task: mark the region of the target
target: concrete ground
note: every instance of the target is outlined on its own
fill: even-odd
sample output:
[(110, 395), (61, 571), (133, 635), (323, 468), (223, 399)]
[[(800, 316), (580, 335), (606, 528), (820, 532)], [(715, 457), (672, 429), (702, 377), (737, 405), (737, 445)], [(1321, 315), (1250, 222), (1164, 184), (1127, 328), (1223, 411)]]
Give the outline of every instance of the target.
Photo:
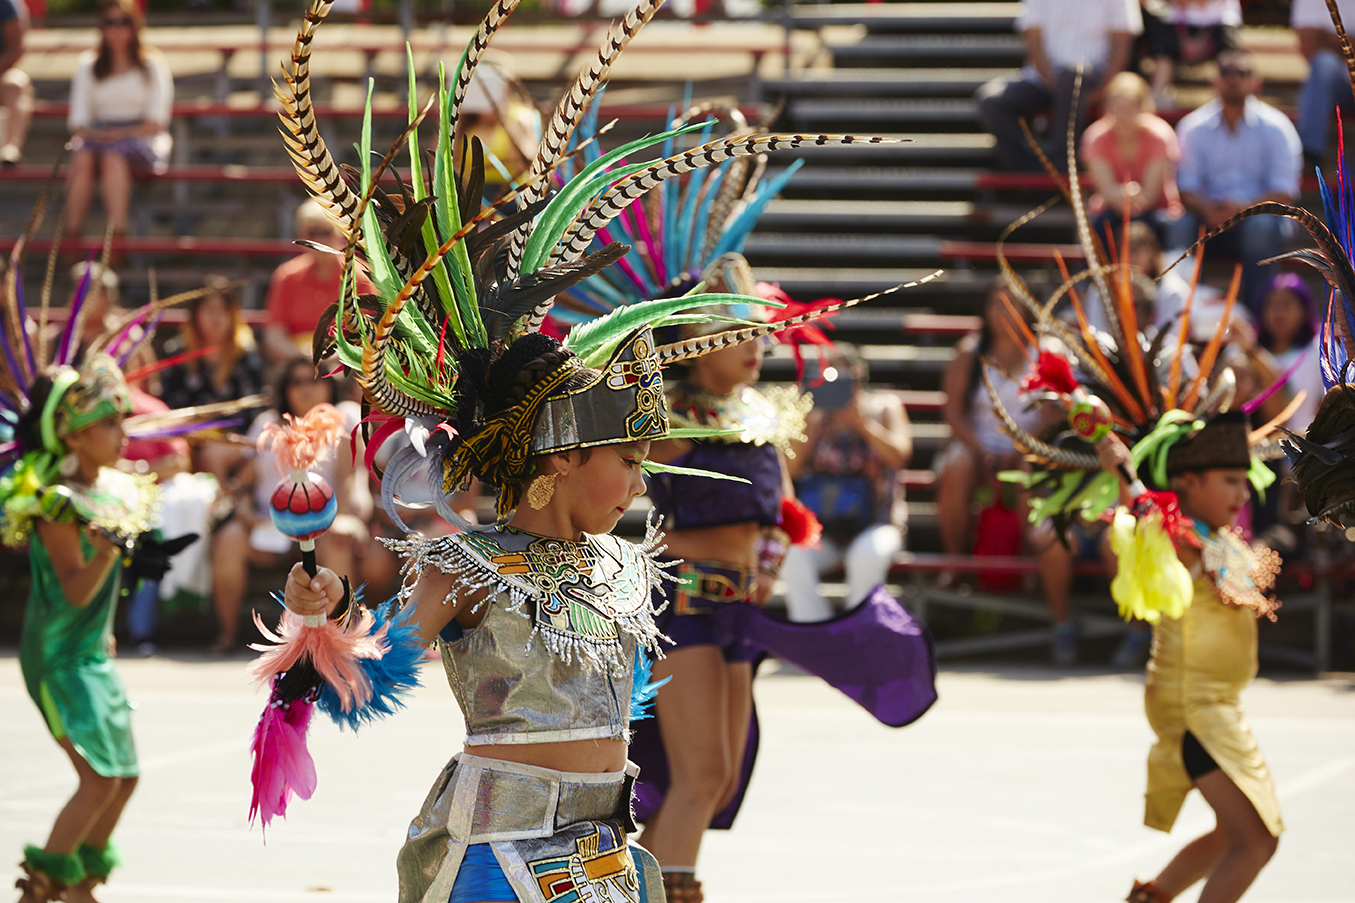
[[(941, 702), (913, 727), (888, 730), (814, 678), (767, 672), (756, 682), (764, 736), (759, 768), (735, 830), (708, 835), (700, 868), (711, 903), (884, 903), (890, 901), (1087, 903), (1122, 900), (1134, 876), (1150, 877), (1184, 841), (1212, 825), (1208, 808), (1193, 794), (1170, 837), (1140, 826), (1145, 755), (1151, 736), (1141, 711), (1140, 677), (1000, 665), (946, 670), (940, 677)], [(134, 721), (145, 776), (117, 835), (129, 862), (103, 894), (106, 901), (244, 901), (365, 903), (395, 899), (394, 857), (407, 823), (462, 733), (460, 718), (434, 665), (406, 713), (355, 738), (317, 720), (311, 743), (320, 772), (320, 789), (263, 837), (247, 824), (249, 737), (263, 700), (246, 684), (243, 661), (159, 660), (123, 660), (119, 667), (139, 708)], [(1260, 679), (1244, 696), (1248, 712), (1276, 778), (1288, 828), (1277, 855), (1246, 899), (1252, 903), (1335, 903), (1355, 898), (1355, 678), (1293, 679)], [(73, 786), (73, 775), (26, 696), (13, 650), (0, 655), (0, 879), (13, 873), (22, 843), (41, 840)]]

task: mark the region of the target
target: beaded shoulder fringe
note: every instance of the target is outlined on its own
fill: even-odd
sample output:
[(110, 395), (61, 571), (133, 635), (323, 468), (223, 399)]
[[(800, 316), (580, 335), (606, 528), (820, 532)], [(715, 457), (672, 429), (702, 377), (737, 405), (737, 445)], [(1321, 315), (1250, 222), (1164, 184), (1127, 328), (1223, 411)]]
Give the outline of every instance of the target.
[[(633, 667), (631, 656), (624, 650), (620, 635), (627, 635), (651, 657), (663, 657), (659, 642), (665, 638), (655, 624), (654, 590), (676, 578), (667, 571), (679, 562), (657, 560), (666, 547), (652, 516), (647, 517), (645, 537), (639, 544), (608, 536), (587, 537), (599, 552), (599, 565), (608, 560), (613, 566), (604, 570), (605, 592), (602, 598), (611, 603), (611, 614), (591, 605), (589, 615), (616, 628), (611, 636), (591, 636), (559, 628), (538, 617), (538, 605), (548, 597), (548, 592), (521, 578), (506, 575), (467, 543), (463, 533), (434, 538), (382, 539), (383, 543), (405, 558), (402, 587), (395, 600), (400, 608), (413, 601), (413, 588), (426, 568), (433, 565), (456, 581), (444, 604), (460, 595), (485, 590), (490, 594), (471, 610), (476, 611), (495, 595), (507, 596), (506, 610), (533, 620), (534, 624), (529, 643), (540, 639), (550, 654), (568, 663), (575, 659), (596, 670), (616, 672)], [(578, 582), (590, 582), (595, 578), (570, 568)]]

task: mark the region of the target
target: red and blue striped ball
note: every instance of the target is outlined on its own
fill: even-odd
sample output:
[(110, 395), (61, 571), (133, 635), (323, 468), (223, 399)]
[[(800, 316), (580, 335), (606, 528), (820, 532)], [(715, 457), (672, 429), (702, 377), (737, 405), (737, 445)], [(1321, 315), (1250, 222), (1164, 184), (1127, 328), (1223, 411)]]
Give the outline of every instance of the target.
[(297, 541), (313, 539), (325, 532), (333, 523), (337, 514), (337, 501), (332, 488), (323, 477), (314, 473), (307, 473), (307, 483), (298, 483), (286, 476), (277, 484), (270, 498), (270, 514), (273, 524), (279, 531)]

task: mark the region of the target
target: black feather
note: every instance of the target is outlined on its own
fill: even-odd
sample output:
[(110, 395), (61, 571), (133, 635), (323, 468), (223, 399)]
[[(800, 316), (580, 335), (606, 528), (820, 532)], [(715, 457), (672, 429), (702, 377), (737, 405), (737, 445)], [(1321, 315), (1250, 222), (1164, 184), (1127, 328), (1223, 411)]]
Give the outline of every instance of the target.
[(458, 189), (460, 193), (460, 213), (462, 223), (469, 222), (480, 210), (485, 182), (485, 163), (482, 143), (478, 137), (472, 136), (469, 143), (469, 157), (466, 151), (466, 143), (463, 137), (462, 170), (462, 177), (459, 181)]
[(517, 277), (506, 287), (501, 287), (481, 301), (481, 315), (490, 339), (505, 337), (516, 321), (541, 303), (564, 291), (602, 269), (613, 264), (629, 251), (630, 247), (620, 242), (614, 242), (580, 260), (545, 268)]

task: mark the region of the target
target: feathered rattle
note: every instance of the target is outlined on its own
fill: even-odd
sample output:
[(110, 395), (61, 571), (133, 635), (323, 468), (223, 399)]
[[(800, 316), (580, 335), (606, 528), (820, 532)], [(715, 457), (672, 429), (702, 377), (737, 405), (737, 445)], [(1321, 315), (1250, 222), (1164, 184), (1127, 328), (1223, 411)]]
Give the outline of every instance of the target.
[[(255, 623), (269, 643), (250, 646), (263, 654), (248, 668), (252, 676), (271, 685), (270, 699), (253, 737), (251, 822), (261, 812), (265, 829), (273, 815), (284, 815), (292, 793), (308, 800), (317, 785), (314, 765), (305, 743), (305, 734), (322, 686), (332, 688), (344, 713), (365, 706), (372, 698), (372, 686), (358, 660), (379, 658), (384, 650), (379, 637), (371, 635), (374, 619), (369, 611), (354, 604), (345, 578), (345, 600), (332, 615), (300, 615), (284, 610), (276, 634), (266, 629), (256, 612)], [(270, 498), (270, 516), (277, 529), (300, 543), (304, 569), (312, 576), (316, 575), (315, 540), (332, 525), (338, 510), (333, 487), (311, 468), (330, 454), (345, 431), (344, 417), (331, 405), (321, 403), (299, 419), (284, 414), (284, 424), (269, 424), (257, 440), (260, 452), (272, 450), (281, 478)]]

